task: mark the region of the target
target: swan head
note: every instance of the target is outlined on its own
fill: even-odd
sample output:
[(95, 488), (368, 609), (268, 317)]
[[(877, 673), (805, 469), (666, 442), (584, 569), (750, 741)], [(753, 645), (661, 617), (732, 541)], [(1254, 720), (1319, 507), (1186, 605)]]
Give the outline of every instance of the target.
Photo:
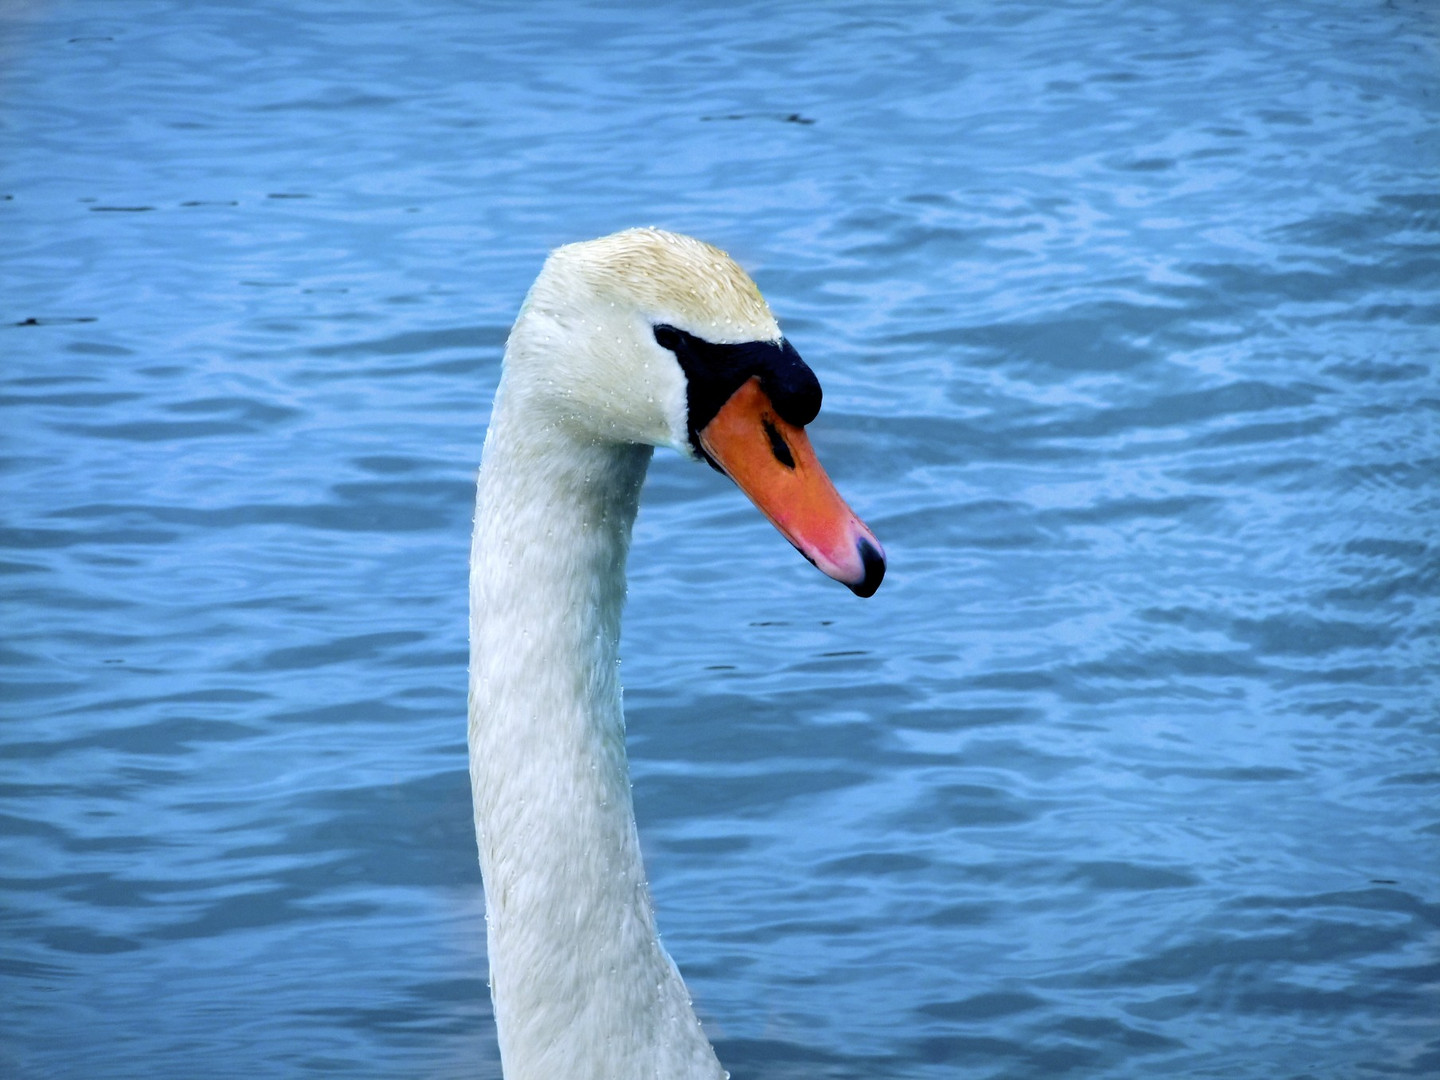
[(885, 558), (878, 540), (842, 500), (817, 459), (804, 430), (821, 408), (820, 382), (787, 340), (753, 280), (724, 252), (695, 238), (645, 227), (559, 248), (552, 252), (526, 298), (507, 345), (502, 393), (519, 397), (533, 422), (564, 429), (582, 440), (667, 446), (705, 461), (734, 480), (765, 515), (810, 562), (863, 597), (874, 594), (884, 574)]

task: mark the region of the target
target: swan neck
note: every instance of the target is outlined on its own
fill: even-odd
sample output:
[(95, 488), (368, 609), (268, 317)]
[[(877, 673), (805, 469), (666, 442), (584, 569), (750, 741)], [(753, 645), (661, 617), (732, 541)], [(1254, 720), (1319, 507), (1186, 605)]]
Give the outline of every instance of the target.
[(720, 1078), (724, 1075), (699, 1027), (683, 983), (658, 939), (636, 831), (625, 750), (618, 647), (625, 588), (625, 559), (651, 448), (575, 437), (561, 425), (533, 424), (501, 388), (482, 460), (471, 563), (470, 765), (480, 859), (485, 885), (492, 994), (506, 1079), (647, 1076)]

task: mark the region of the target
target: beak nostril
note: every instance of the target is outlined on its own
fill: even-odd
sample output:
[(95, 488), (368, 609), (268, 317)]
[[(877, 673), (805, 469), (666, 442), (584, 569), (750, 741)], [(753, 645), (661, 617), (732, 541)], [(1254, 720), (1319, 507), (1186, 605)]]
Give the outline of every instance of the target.
[(772, 454), (777, 461), (785, 467), (793, 470), (796, 466), (795, 460), (785, 439), (772, 420), (768, 416), (763, 418), (763, 426), (769, 441)]

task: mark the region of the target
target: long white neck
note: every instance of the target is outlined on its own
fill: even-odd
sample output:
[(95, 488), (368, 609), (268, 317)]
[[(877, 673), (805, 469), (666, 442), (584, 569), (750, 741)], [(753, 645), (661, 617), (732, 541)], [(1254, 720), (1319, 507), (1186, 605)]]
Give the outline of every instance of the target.
[(638, 843), (628, 776), (618, 668), (618, 646), (627, 550), (651, 448), (583, 440), (554, 424), (530, 423), (524, 403), (502, 388), (487, 437), (479, 481), (471, 573), (469, 745), (476, 828), (486, 893), (491, 989), (506, 1080), (684, 1080), (725, 1077), (701, 1030), (680, 975), (658, 940)]

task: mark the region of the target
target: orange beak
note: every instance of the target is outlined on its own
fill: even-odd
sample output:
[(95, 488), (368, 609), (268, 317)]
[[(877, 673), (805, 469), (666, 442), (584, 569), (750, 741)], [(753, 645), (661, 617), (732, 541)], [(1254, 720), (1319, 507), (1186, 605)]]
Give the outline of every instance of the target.
[(741, 385), (697, 436), (703, 450), (739, 486), (778, 530), (816, 567), (863, 597), (871, 596), (881, 584), (886, 562), (880, 543), (842, 499), (817, 459), (803, 428), (788, 423), (777, 414), (757, 375)]

